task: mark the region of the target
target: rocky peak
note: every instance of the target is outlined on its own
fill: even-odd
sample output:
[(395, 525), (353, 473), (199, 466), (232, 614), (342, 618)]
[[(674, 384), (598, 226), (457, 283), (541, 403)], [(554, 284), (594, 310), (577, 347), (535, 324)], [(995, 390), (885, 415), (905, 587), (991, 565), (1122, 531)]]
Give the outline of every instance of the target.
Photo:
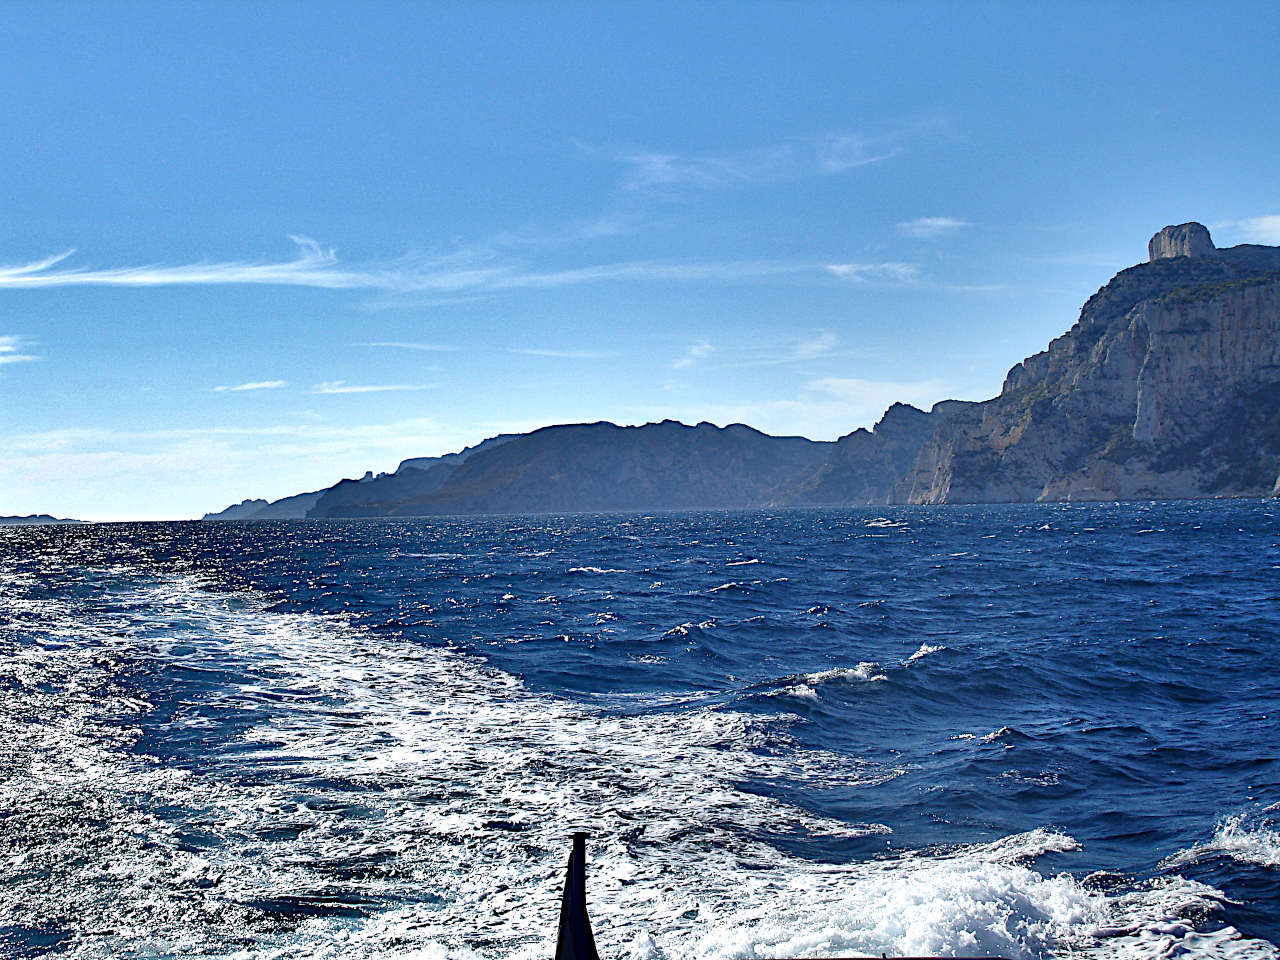
[(1201, 257), (1212, 256), (1216, 250), (1208, 229), (1198, 222), (1189, 222), (1178, 225), (1166, 226), (1152, 237), (1148, 246), (1150, 263), (1165, 258), (1186, 256), (1191, 257)]
[(929, 421), (929, 414), (909, 404), (898, 402), (890, 406), (883, 415), (879, 422), (874, 425), (874, 433), (881, 435), (914, 430), (920, 428)]

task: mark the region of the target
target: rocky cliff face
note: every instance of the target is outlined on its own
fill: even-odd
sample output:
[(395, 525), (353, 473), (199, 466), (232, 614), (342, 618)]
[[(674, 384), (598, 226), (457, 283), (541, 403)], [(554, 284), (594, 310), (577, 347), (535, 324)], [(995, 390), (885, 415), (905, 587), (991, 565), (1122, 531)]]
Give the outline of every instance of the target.
[(805, 478), (793, 489), (784, 492), (780, 499), (792, 504), (825, 505), (886, 503), (893, 500), (896, 485), (913, 467), (922, 447), (933, 435), (941, 418), (906, 404), (898, 403), (890, 407), (871, 431), (861, 428), (839, 439), (826, 460), (813, 474)]
[(206, 521), (215, 520), (239, 520), (252, 519), (258, 511), (269, 507), (270, 503), (264, 499), (247, 499), (239, 503), (229, 506), (220, 511), (206, 513), (201, 519)]
[(1280, 249), (1248, 245), (1217, 251), (1202, 225), (1188, 224), (1162, 229), (1150, 242), (1152, 261), (1121, 272), (1087, 302), (1074, 328), (1010, 371), (1001, 394), (939, 424), (895, 498), (917, 503), (1267, 495), (1275, 488), (1280, 463)]

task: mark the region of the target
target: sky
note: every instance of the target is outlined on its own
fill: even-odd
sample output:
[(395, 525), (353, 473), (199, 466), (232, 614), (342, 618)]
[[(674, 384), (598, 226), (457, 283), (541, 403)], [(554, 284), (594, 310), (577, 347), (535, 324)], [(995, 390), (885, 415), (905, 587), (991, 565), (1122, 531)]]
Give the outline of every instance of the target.
[(1280, 241), (1279, 4), (851, 3), (20, 3), (0, 3), (0, 515), (42, 513), (98, 520), (189, 518), (250, 497), (278, 498), (508, 433), (569, 421), (748, 423), (768, 432), (830, 440), (875, 421), (890, 403), (993, 397), (1011, 366), (1069, 328), (1086, 297), (1122, 268), (1145, 259), (1147, 238), (1164, 224), (1201, 220), (1220, 245)]

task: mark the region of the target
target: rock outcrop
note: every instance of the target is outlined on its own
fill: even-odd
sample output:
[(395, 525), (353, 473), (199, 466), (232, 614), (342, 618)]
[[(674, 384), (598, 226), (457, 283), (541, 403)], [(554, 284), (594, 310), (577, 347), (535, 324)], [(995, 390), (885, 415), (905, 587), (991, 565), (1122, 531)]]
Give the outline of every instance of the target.
[(1208, 229), (1195, 221), (1174, 226), (1166, 226), (1153, 236), (1148, 245), (1149, 261), (1153, 262), (1159, 259), (1184, 256), (1191, 257), (1202, 257), (1213, 256), (1216, 250)]

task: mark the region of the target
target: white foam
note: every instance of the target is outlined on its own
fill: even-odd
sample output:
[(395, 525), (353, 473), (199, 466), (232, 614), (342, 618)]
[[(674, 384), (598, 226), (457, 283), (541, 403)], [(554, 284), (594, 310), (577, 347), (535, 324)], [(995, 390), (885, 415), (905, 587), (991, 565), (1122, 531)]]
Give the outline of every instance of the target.
[(1212, 839), (1166, 859), (1165, 865), (1174, 868), (1216, 856), (1226, 856), (1239, 862), (1270, 868), (1280, 867), (1280, 833), (1274, 819), (1266, 815), (1276, 807), (1271, 807), (1258, 813), (1242, 812), (1225, 817), (1219, 821)]
[(885, 675), (879, 672), (880, 664), (873, 662), (861, 662), (854, 668), (839, 667), (790, 678), (796, 682), (777, 688), (765, 696), (795, 699), (813, 702), (820, 700), (819, 687), (830, 684), (847, 684), (874, 683), (887, 679)]
[(1197, 929), (1195, 919), (1210, 916), (1220, 910), (1225, 898), (1221, 892), (1202, 883), (1176, 876), (1143, 883), (1134, 890), (1120, 894), (1109, 901), (1106, 922), (1093, 929), (1094, 942), (1085, 944), (1079, 955), (1092, 958), (1116, 958), (1120, 960), (1148, 960), (1152, 958), (1184, 958), (1196, 960), (1276, 960), (1280, 953), (1276, 946), (1265, 941), (1246, 937), (1230, 925), (1208, 930)]
[(879, 672), (880, 666), (877, 662), (864, 661), (851, 668), (838, 667), (805, 675), (804, 680), (809, 684), (840, 683), (878, 682), (885, 680), (886, 676)]
[(941, 651), (947, 649), (944, 645), (930, 645), (926, 643), (922, 643), (920, 647), (903, 662), (910, 664), (930, 655)]

